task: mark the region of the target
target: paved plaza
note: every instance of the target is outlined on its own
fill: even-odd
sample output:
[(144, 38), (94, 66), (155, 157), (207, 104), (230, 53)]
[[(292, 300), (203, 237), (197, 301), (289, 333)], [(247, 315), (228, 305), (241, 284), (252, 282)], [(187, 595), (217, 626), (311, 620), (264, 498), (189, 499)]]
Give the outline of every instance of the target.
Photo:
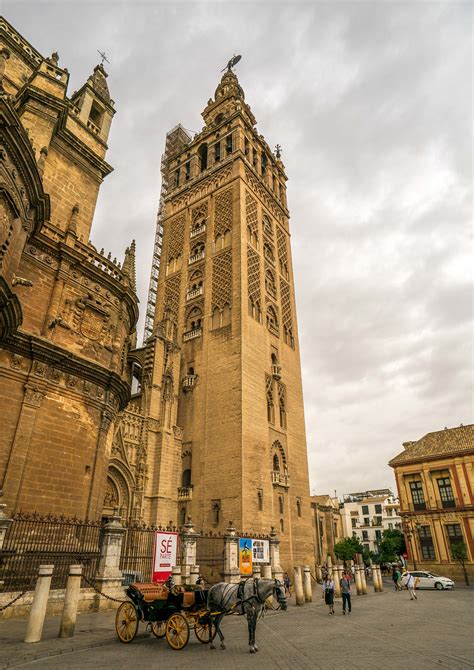
[(144, 625), (134, 643), (122, 645), (115, 637), (113, 613), (79, 615), (76, 636), (69, 640), (57, 640), (59, 618), (47, 619), (43, 641), (35, 645), (21, 643), (25, 628), (25, 621), (0, 622), (0, 669), (11, 667), (38, 669), (132, 668), (139, 670), (151, 667), (212, 669), (229, 668), (277, 668), (334, 670), (339, 669), (391, 669), (474, 668), (473, 615), (474, 590), (461, 587), (452, 592), (421, 591), (418, 601), (411, 602), (407, 590), (396, 594), (388, 585), (385, 593), (353, 598), (353, 614), (343, 617), (340, 601), (336, 600), (336, 616), (330, 616), (319, 597), (311, 604), (300, 607), (291, 604), (287, 612), (270, 612), (258, 623), (257, 638), (260, 649), (258, 654), (251, 656), (248, 651), (246, 622), (241, 617), (230, 617), (224, 622), (227, 650), (213, 650), (197, 641), (192, 633), (187, 647), (179, 652), (171, 650), (165, 641), (144, 635)]

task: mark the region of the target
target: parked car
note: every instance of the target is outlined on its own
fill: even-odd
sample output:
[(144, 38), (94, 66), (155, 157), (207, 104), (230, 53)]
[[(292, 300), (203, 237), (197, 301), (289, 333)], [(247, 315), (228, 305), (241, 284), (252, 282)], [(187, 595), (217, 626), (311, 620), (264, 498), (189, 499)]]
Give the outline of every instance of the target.
[(418, 589), (424, 589), (435, 588), (439, 590), (448, 589), (452, 589), (455, 585), (454, 581), (449, 578), (437, 575), (438, 574), (425, 571), (411, 571), (411, 573), (414, 577), (419, 579), (417, 586)]

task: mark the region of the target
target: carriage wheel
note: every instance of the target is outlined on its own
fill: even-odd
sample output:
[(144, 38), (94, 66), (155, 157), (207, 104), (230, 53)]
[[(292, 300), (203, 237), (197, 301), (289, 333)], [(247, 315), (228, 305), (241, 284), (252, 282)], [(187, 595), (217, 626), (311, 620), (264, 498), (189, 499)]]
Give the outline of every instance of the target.
[(202, 644), (207, 644), (213, 640), (217, 632), (216, 628), (210, 620), (204, 623), (200, 623), (197, 621), (194, 627), (194, 631), (197, 638)]
[(171, 648), (175, 650), (179, 650), (185, 647), (189, 640), (189, 626), (185, 617), (179, 613), (175, 613), (169, 617), (166, 623), (166, 639)]
[(133, 603), (127, 601), (121, 604), (116, 612), (115, 625), (117, 635), (120, 641), (124, 643), (131, 643), (137, 634), (139, 620), (137, 611)]
[(151, 631), (153, 635), (157, 638), (161, 639), (161, 638), (165, 637), (166, 633), (166, 620), (162, 620), (164, 621), (156, 621), (151, 623)]

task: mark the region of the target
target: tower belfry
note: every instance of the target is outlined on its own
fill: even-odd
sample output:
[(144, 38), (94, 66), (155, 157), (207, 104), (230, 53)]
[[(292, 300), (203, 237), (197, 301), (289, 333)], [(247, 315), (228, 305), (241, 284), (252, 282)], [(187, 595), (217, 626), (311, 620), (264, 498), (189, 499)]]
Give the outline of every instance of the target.
[(163, 170), (166, 175), (166, 193), (162, 193), (161, 222), (163, 235), (153, 323), (147, 347), (155, 346), (149, 389), (151, 413), (159, 426), (154, 448), (149, 445), (148, 461), (150, 468), (144, 499), (149, 521), (167, 522), (174, 504), (179, 525), (191, 514), (195, 527), (223, 531), (229, 520), (245, 531), (268, 532), (273, 525), (281, 537), (283, 561), (288, 565), (308, 561), (313, 549), (303, 403), (286, 194), (286, 177), (279, 150), (275, 156), (262, 136), (256, 132), (256, 121), (234, 71), (227, 69), (202, 114), (205, 124), (201, 132), (165, 152)]

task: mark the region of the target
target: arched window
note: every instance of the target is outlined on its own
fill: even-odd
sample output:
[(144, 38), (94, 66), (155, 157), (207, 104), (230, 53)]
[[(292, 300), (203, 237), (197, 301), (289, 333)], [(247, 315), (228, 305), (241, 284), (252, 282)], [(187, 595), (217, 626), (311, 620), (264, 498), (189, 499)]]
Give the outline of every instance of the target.
[(258, 509), (259, 511), (263, 511), (263, 491), (262, 489), (258, 489), (257, 494)]
[(277, 314), (275, 309), (271, 304), (267, 308), (267, 328), (272, 332), (278, 336), (278, 330), (279, 328)]
[(186, 521), (186, 508), (184, 507), (182, 507), (180, 511), (180, 525), (183, 526), (185, 525)]
[(220, 521), (221, 501), (219, 500), (215, 500), (211, 501), (211, 509), (212, 523), (213, 527), (218, 525)]
[(265, 285), (267, 293), (271, 295), (272, 297), (276, 298), (276, 292), (277, 294), (275, 276), (271, 269), (267, 269), (265, 273)]
[(208, 161), (208, 147), (207, 143), (203, 143), (205, 144), (201, 144), (199, 148), (197, 153), (198, 153), (200, 164), (200, 171), (207, 169)]
[(284, 501), (283, 496), (280, 495), (279, 498), (279, 513), (282, 514), (284, 513)]
[(265, 241), (264, 246), (264, 254), (265, 258), (271, 262), (272, 264), (275, 262), (275, 258), (273, 249), (272, 245)]
[(273, 469), (275, 472), (279, 472), (280, 470), (280, 462), (279, 458), (277, 454), (274, 454), (273, 459)]
[(187, 487), (187, 488), (191, 486), (191, 469), (189, 468), (185, 469), (182, 473), (182, 481), (181, 486), (183, 487)]
[(273, 228), (271, 220), (269, 216), (265, 214), (264, 214), (262, 218), (262, 224), (264, 233), (271, 238), (273, 238)]
[(301, 498), (298, 497), (296, 502), (297, 506), (297, 513), (298, 517), (301, 517), (302, 515), (302, 507)]
[(283, 533), (284, 533), (284, 524), (283, 519), (280, 519), (280, 532)]
[(202, 327), (202, 312), (199, 307), (195, 306), (189, 311), (188, 316), (186, 322), (186, 331), (188, 332)]

